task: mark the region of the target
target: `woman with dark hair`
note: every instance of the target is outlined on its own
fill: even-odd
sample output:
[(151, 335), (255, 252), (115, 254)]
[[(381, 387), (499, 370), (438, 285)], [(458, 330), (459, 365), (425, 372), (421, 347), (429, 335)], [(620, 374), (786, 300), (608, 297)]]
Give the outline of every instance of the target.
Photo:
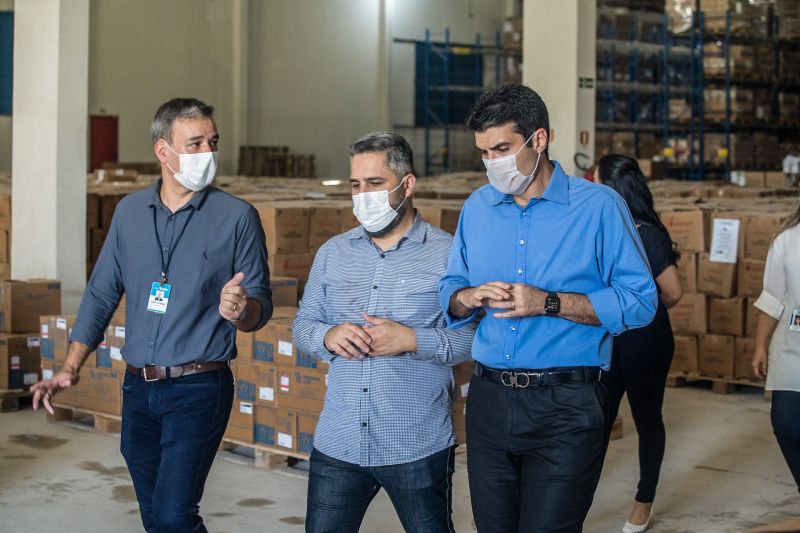
[(800, 412), (800, 326), (796, 325), (800, 312), (800, 237), (800, 202), (793, 215), (786, 220), (777, 231), (769, 250), (766, 263), (762, 293), (754, 304), (759, 311), (757, 324), (755, 353), (752, 364), (754, 372), (760, 377), (766, 377), (766, 390), (772, 391), (771, 422), (779, 445), (796, 483), (800, 490), (800, 424), (797, 417)]
[(648, 326), (627, 331), (614, 339), (610, 371), (604, 374), (602, 380), (608, 391), (610, 423), (616, 418), (623, 394), (627, 393), (639, 439), (640, 478), (633, 508), (622, 531), (626, 533), (644, 532), (648, 527), (665, 447), (665, 430), (662, 418), (662, 406), (667, 376), (674, 352), (674, 340), (667, 310), (680, 300), (682, 293), (676, 267), (679, 256), (666, 228), (660, 220), (654, 208), (652, 195), (636, 160), (622, 155), (606, 155), (597, 164), (596, 180), (618, 192), (626, 202), (639, 232), (660, 295), (656, 316)]

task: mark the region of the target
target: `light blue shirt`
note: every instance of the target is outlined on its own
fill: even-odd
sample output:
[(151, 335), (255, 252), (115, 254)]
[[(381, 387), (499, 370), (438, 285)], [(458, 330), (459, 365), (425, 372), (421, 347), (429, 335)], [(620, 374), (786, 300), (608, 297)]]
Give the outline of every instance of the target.
[(447, 274), (439, 283), (440, 303), (451, 327), (458, 328), (471, 322), (479, 310), (463, 320), (449, 314), (449, 301), (457, 290), (494, 281), (529, 284), (543, 290), (587, 295), (600, 322), (599, 326), (580, 324), (560, 317), (540, 316), (498, 319), (493, 316), (498, 310), (485, 308), (487, 316), (480, 322), (472, 348), (473, 358), (488, 367), (536, 369), (577, 366), (609, 366), (613, 336), (632, 328), (645, 326), (654, 318), (657, 302), (657, 292), (638, 233), (624, 200), (610, 188), (566, 175), (558, 163), (554, 162), (554, 172), (543, 195), (521, 208), (513, 198), (486, 184), (467, 199), (461, 214), (449, 261)]
[[(412, 228), (393, 248), (381, 252), (361, 226), (330, 239), (317, 252), (293, 327), (295, 343), (299, 349), (319, 359), (330, 361), (325, 401), (314, 438), (314, 448), (335, 459), (363, 466), (381, 466), (407, 463), (427, 457), (454, 444), (450, 405), (453, 394), (452, 365), (469, 359), (474, 330), (471, 326), (457, 330), (447, 328), (437, 295), (437, 282), (445, 273), (452, 240), (449, 234), (426, 223), (417, 215)], [(376, 317), (389, 319), (414, 329), (417, 341), (417, 351), (394, 356), (379, 356), (348, 360), (329, 352), (324, 345), (325, 334), (336, 325), (351, 323), (364, 326), (364, 312)]]

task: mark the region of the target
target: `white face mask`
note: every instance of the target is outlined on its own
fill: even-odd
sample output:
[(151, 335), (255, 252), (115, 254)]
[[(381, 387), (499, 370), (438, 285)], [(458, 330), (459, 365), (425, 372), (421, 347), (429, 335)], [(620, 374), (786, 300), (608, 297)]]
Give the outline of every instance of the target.
[(397, 209), (392, 208), (389, 198), (389, 194), (395, 191), (402, 186), (406, 179), (405, 176), (399, 185), (390, 191), (381, 191), (360, 193), (353, 196), (353, 212), (356, 217), (365, 230), (371, 233), (375, 233), (379, 232), (388, 226), (394, 219), (397, 215), (399, 210), (405, 202), (408, 197), (405, 197)]
[(486, 174), (491, 185), (500, 192), (505, 194), (518, 195), (523, 193), (528, 187), (532, 181), (537, 171), (541, 153), (538, 154), (534, 170), (528, 177), (522, 174), (517, 167), (516, 156), (527, 144), (532, 139), (533, 133), (514, 154), (493, 159), (482, 159), (487, 170)]
[(201, 191), (213, 182), (216, 174), (217, 164), (217, 152), (203, 152), (192, 154), (177, 153), (172, 147), (165, 143), (168, 148), (174, 153), (179, 156), (180, 168), (180, 172), (175, 172), (167, 162), (167, 166), (181, 185), (190, 190), (196, 192)]

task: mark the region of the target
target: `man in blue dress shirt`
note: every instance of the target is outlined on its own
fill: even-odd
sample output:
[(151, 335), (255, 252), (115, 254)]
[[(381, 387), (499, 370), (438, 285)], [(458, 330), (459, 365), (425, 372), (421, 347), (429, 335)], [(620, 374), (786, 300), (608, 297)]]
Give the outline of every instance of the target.
[(159, 107), (152, 124), (154, 152), (161, 164), (162, 178), (153, 186), (125, 197), (117, 206), (106, 241), (87, 286), (71, 335), (67, 356), (62, 371), (32, 387), (34, 410), (41, 400), (50, 413), (52, 396), (78, 382), (81, 366), (100, 341), (124, 291), (126, 295), (126, 343), (121, 352), (127, 364), (123, 388), (121, 448), (133, 482), (144, 527), (148, 532), (206, 532), (198, 507), (205, 481), (227, 424), (233, 398), (233, 380), (228, 361), (236, 356), (235, 330), (249, 331), (262, 327), (272, 314), (265, 238), (257, 212), (251, 205), (210, 185), (215, 176), (219, 136), (213, 118), (213, 107), (194, 99), (173, 99)]
[(605, 392), (599, 381), (602, 369), (608, 369), (613, 335), (648, 324), (655, 314), (657, 293), (639, 237), (624, 201), (612, 190), (569, 175), (548, 157), (549, 123), (546, 105), (532, 89), (518, 84), (506, 84), (481, 95), (467, 123), (483, 156), (489, 183), (472, 194), (463, 207), (446, 274), (439, 284), (440, 302), (450, 326), (459, 329), (484, 311), (471, 352), (477, 363), (467, 403), (467, 438), (468, 470), (473, 511), (479, 532), (549, 531), (579, 532), (592, 501), (602, 465), (605, 428)]
[(374, 133), (357, 140), (350, 148), (354, 213), (362, 225), (327, 241), (317, 252), (293, 328), (297, 348), (330, 363), (326, 397), (316, 432), (310, 462), (306, 526), (307, 532), (357, 533), (369, 503), (381, 488), (387, 490), (406, 532), (452, 532), (451, 505), (455, 441), (451, 421), (452, 365), (468, 359), (474, 328), (448, 329), (437, 299), (437, 282), (445, 272), (453, 237), (423, 221), (413, 208), (412, 197), (416, 182), (411, 149), (403, 137), (389, 133)]

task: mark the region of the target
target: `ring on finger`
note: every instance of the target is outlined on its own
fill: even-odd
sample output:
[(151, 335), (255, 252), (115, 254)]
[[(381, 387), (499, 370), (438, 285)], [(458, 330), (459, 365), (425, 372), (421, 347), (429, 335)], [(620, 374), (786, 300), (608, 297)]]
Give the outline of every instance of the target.
[(238, 303), (234, 303), (233, 306), (232, 310), (234, 311), (234, 312), (238, 310), (239, 306), (239, 304)]

